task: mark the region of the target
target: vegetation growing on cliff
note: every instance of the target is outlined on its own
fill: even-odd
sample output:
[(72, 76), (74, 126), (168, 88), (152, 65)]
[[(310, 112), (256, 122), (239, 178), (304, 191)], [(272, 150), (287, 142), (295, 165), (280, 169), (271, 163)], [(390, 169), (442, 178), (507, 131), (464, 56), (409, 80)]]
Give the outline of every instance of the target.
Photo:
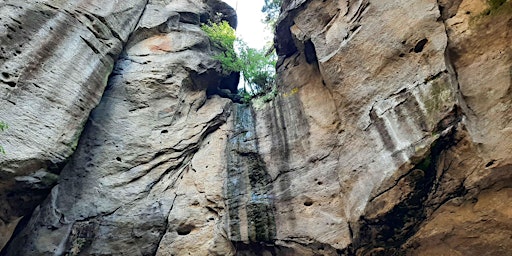
[(281, 0), (265, 0), (264, 6), (263, 6), (261, 11), (265, 14), (265, 18), (264, 22), (266, 23), (273, 28), (275, 28), (280, 12), (281, 2)]

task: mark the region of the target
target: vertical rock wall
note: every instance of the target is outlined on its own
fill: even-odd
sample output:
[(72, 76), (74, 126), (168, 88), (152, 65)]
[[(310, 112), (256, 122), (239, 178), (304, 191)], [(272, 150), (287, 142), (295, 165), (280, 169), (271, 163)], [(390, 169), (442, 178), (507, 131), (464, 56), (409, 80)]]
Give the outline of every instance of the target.
[[(222, 135), (210, 135), (225, 123), (230, 113), (230, 100), (215, 97), (207, 101), (205, 91), (210, 87), (217, 88), (222, 79), (218, 65), (213, 59), (208, 38), (199, 26), (215, 15), (236, 25), (236, 19), (231, 8), (220, 1), (145, 1), (140, 3), (108, 3), (113, 9), (114, 17), (133, 19), (131, 23), (123, 23), (126, 32), (114, 52), (97, 61), (113, 64), (113, 59), (124, 49), (110, 75), (111, 67), (90, 67), (91, 63), (79, 65), (75, 57), (95, 59), (102, 56), (100, 51), (89, 54), (78, 49), (57, 45), (51, 49), (66, 53), (75, 64), (62, 63), (79, 71), (89, 69), (95, 72), (103, 72), (102, 83), (94, 84), (94, 80), (77, 73), (77, 79), (88, 79), (95, 87), (90, 92), (98, 97), (94, 100), (86, 100), (90, 110), (102, 95), (101, 101), (90, 115), (75, 152), (60, 174), (59, 183), (41, 205), (35, 209), (28, 223), (23, 223), (10, 243), (1, 253), (8, 255), (122, 255), (128, 253), (135, 255), (174, 254), (184, 247), (179, 238), (200, 229), (209, 240), (221, 235), (216, 231), (224, 210), (222, 195), (224, 169)], [(8, 156), (19, 154), (26, 156), (26, 152), (13, 148), (14, 143), (7, 139), (5, 146)], [(66, 16), (69, 12), (64, 8), (76, 6), (67, 2), (52, 8), (57, 15)], [(90, 48), (93, 43), (83, 39), (87, 33), (76, 30), (72, 36)], [(197, 152), (201, 149), (216, 152), (212, 155), (211, 165), (196, 158), (208, 154)], [(207, 251), (219, 250), (221, 255), (224, 249), (215, 249), (213, 245), (198, 248), (194, 245), (197, 255), (205, 255)], [(76, 127), (60, 127), (67, 132), (79, 133), (88, 111)], [(45, 81), (51, 84), (43, 88), (53, 94), (59, 84), (52, 80)], [(105, 11), (101, 2), (77, 4)], [(201, 177), (209, 166), (218, 180)], [(123, 5), (131, 5), (137, 15), (128, 12)], [(62, 116), (40, 115), (46, 118), (69, 119)], [(60, 76), (60, 80), (73, 75), (70, 70)], [(64, 154), (49, 146), (48, 151), (53, 154)], [(197, 219), (193, 219), (194, 205), (198, 208)], [(88, 84), (77, 81), (80, 90)], [(108, 84), (102, 96), (106, 80), (110, 73)], [(6, 121), (16, 123), (14, 119), (6, 117)], [(57, 132), (51, 128), (40, 132)], [(40, 8), (47, 9), (50, 4), (43, 4)], [(68, 95), (63, 100), (76, 100)], [(76, 114), (66, 106), (63, 110)], [(18, 131), (15, 123), (10, 131)], [(88, 19), (96, 20), (91, 13)], [(7, 138), (11, 139), (12, 134), (6, 133)], [(8, 165), (1, 165), (7, 172)], [(60, 26), (73, 27), (64, 23)], [(199, 177), (193, 178), (199, 170)]]
[[(511, 184), (510, 154), (512, 147), (507, 141), (510, 124), (508, 105), (510, 101), (510, 39), (511, 3), (506, 1), (285, 1), (277, 30), (276, 47), (281, 58), (279, 66), (281, 93), (273, 103), (266, 105), (259, 113), (260, 147), (271, 171), (284, 186), (275, 190), (277, 217), (277, 243), (294, 248), (296, 254), (307, 255), (303, 248), (314, 249), (308, 254), (345, 255), (439, 255), (445, 253), (452, 255), (497, 255), (512, 250), (505, 242), (509, 236), (508, 206), (494, 201), (509, 194), (507, 187)], [(284, 140), (273, 137), (279, 134)]]
[(227, 149), (227, 174), (226, 189), (227, 205), (229, 213), (228, 223), (230, 240), (236, 242), (247, 242), (256, 243), (265, 242), (270, 243), (274, 241), (276, 229), (274, 215), (272, 178), (269, 174), (265, 163), (259, 153), (258, 139), (255, 128), (254, 114), (251, 107), (238, 104), (234, 106), (233, 121), (233, 132), (228, 141)]
[(13, 1), (7, 0), (0, 3), (0, 74), (0, 120), (6, 122), (10, 128), (0, 134), (0, 143), (8, 154), (0, 154), (0, 228), (0, 247), (3, 247), (19, 218), (28, 214), (43, 200), (57, 181), (57, 175), (67, 159), (76, 148), (80, 134), (92, 108), (98, 104), (115, 61), (140, 17), (147, 0), (122, 1), (118, 3), (101, 1)]
[[(58, 169), (43, 161), (61, 166), (73, 150), (73, 146), (45, 147), (45, 151), (58, 159), (35, 157), (46, 165), (29, 166), (28, 152), (15, 150), (16, 140), (31, 122), (16, 122), (0, 140), (10, 154), (0, 156), (5, 197), (22, 193), (8, 193), (10, 187), (29, 192), (21, 184), (47, 184), (39, 198), (33, 198), (29, 208), (2, 206), (2, 237), (9, 237), (19, 216), (27, 216), (0, 255), (504, 255), (511, 251), (510, 188), (512, 184), (510, 130), (511, 43), (512, 3), (508, 1), (461, 0), (453, 1), (438, 0), (283, 1), (282, 13), (277, 26), (275, 43), (278, 55), (278, 95), (270, 101), (254, 100), (251, 105), (242, 105), (212, 94), (221, 88), (233, 88), (229, 78), (222, 74), (206, 36), (198, 26), (216, 16), (236, 25), (233, 10), (220, 1), (151, 1), (116, 4), (110, 16), (93, 7), (100, 3), (31, 4), (33, 10), (49, 10), (65, 17), (75, 8), (97, 27), (125, 19), (126, 28), (111, 52), (93, 51), (94, 41), (80, 41), (102, 63), (110, 63), (120, 53), (99, 105), (91, 112), (75, 152), (57, 178)], [(88, 99), (82, 122), (98, 101), (103, 89), (99, 80), (95, 82), (96, 101)], [(51, 48), (50, 60), (62, 52), (75, 59), (76, 52), (59, 45)], [(22, 89), (12, 98), (30, 105), (43, 99), (33, 94), (27, 102), (20, 95), (31, 91)], [(77, 135), (81, 126), (76, 120), (58, 128)], [(83, 8), (102, 12), (101, 25), (83, 13)], [(73, 71), (56, 74), (41, 68), (41, 76), (54, 75), (64, 81)], [(48, 93), (59, 91), (54, 80), (44, 79)], [(39, 134), (59, 131), (53, 126), (38, 129)], [(111, 70), (99, 65), (94, 71), (106, 75)], [(69, 119), (39, 113), (55, 122)], [(50, 195), (28, 216), (58, 180)], [(9, 2), (1, 7), (10, 10), (18, 5)], [(69, 34), (84, 38), (88, 31)], [(3, 78), (6, 91), (12, 83)], [(75, 82), (83, 89), (89, 83)], [(22, 111), (18, 118), (31, 117)], [(75, 114), (70, 106), (60, 107)], [(15, 108), (3, 107), (2, 114)], [(135, 16), (118, 10), (132, 10)], [(18, 160), (2, 160), (17, 156)]]

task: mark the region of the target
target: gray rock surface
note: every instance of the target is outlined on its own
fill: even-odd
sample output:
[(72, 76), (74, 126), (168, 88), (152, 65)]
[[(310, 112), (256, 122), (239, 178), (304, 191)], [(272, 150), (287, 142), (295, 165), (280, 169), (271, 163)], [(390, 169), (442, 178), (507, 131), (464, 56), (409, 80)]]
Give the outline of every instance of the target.
[[(211, 59), (208, 37), (199, 28), (201, 20), (210, 17), (214, 8), (197, 1), (149, 1), (139, 22), (115, 66), (100, 104), (93, 110), (82, 134), (77, 150), (61, 173), (59, 185), (54, 187), (51, 194), (42, 205), (35, 210), (26, 228), (13, 240), (11, 245), (6, 251), (6, 255), (52, 255), (57, 254), (120, 255), (128, 251), (138, 255), (147, 255), (155, 253), (164, 234), (176, 224), (170, 219), (174, 203), (179, 204), (178, 195), (184, 192), (177, 190), (185, 173), (194, 172), (193, 158), (207, 136), (225, 122), (230, 112), (227, 99), (213, 98), (207, 101), (205, 92), (208, 86), (217, 86), (221, 78), (216, 69), (218, 64)], [(177, 223), (178, 233), (185, 232), (193, 224)], [(221, 204), (223, 200), (210, 200)]]
[[(236, 26), (233, 10), (220, 1), (179, 0), (173, 1), (151, 0), (139, 6), (142, 15), (127, 33), (122, 53), (117, 59), (101, 101), (90, 115), (75, 152), (62, 169), (37, 166), (12, 172), (5, 183), (19, 191), (48, 191), (58, 181), (48, 197), (28, 216), (28, 212), (47, 195), (32, 199), (31, 208), (2, 207), (2, 237), (10, 235), (20, 216), (27, 216), (1, 255), (403, 255), (504, 255), (510, 252), (511, 207), (507, 200), (511, 196), (512, 168), (511, 120), (510, 115), (512, 3), (508, 1), (491, 7), (485, 0), (429, 1), (394, 1), (388, 0), (336, 1), (303, 0), (283, 1), (283, 11), (277, 26), (276, 48), (279, 55), (277, 96), (268, 102), (256, 98), (251, 105), (237, 104), (213, 94), (220, 88), (231, 88), (212, 56), (216, 53), (198, 26), (209, 19), (223, 18)], [(15, 127), (0, 135), (7, 152), (12, 151), (13, 133), (21, 128)], [(73, 150), (70, 145), (64, 155), (57, 147), (45, 147), (45, 152), (62, 156), (54, 163), (63, 163)], [(18, 165), (30, 163), (25, 153), (20, 153)], [(74, 126), (65, 132), (80, 132), (78, 123), (69, 121)], [(1, 162), (2, 170), (13, 170), (9, 162)], [(107, 75), (109, 70), (99, 66), (94, 71)], [(40, 98), (33, 97), (25, 103), (31, 106)], [(56, 132), (52, 125), (39, 132)], [(54, 75), (48, 69), (39, 76)], [(104, 55), (88, 52), (94, 59)], [(59, 87), (45, 86), (49, 93)], [(71, 52), (59, 47), (52, 51)], [(126, 14), (113, 12), (118, 19)], [(65, 10), (65, 0), (57, 10)], [(91, 108), (98, 102), (87, 100)]]
[[(146, 0), (139, 0), (115, 2), (74, 0), (70, 1), (17, 1), (5, 0), (0, 3), (1, 26), (0, 31), (0, 98), (0, 119), (8, 124), (9, 128), (0, 134), (0, 143), (8, 154), (0, 154), (0, 204), (2, 208), (0, 212), (0, 234), (0, 248), (8, 240), (13, 225), (19, 218), (28, 214), (44, 199), (56, 181), (54, 177), (75, 149), (82, 130), (91, 110), (98, 104), (116, 59), (141, 16)], [(43, 179), (40, 182), (27, 181), (31, 179)], [(42, 177), (39, 173), (49, 173)]]

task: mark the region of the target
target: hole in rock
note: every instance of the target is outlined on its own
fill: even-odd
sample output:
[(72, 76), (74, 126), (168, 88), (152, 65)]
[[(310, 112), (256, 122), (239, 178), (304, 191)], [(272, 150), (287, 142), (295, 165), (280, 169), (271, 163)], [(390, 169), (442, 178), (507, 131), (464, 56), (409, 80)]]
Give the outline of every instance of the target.
[(429, 40), (425, 38), (421, 40), (416, 44), (416, 45), (413, 50), (414, 50), (415, 53), (419, 53), (422, 52), (425, 46), (428, 41)]
[(120, 162), (123, 160), (119, 157), (116, 157), (116, 160)]
[(323, 182), (319, 181), (316, 183), (319, 185), (323, 185)]
[(2, 72), (2, 76), (4, 79), (8, 79), (10, 76), (10, 74), (6, 72)]
[(313, 205), (313, 201), (311, 199), (307, 199), (304, 203), (305, 206), (312, 206)]
[(307, 40), (304, 45), (304, 50), (307, 63), (311, 64), (317, 62), (317, 56), (316, 51), (314, 45), (311, 40)]
[(206, 93), (209, 98), (213, 95), (218, 95), (224, 98), (229, 98), (236, 102), (239, 101), (238, 90), (238, 86), (240, 79), (240, 72), (232, 72), (231, 74), (225, 77), (220, 78), (220, 83), (211, 85), (207, 88)]
[(168, 130), (162, 130), (161, 132), (162, 134), (167, 133), (168, 133)]
[(7, 81), (9, 82), (5, 82), (8, 86), (12, 87), (16, 87), (16, 83), (12, 81)]
[(486, 168), (491, 166), (497, 161), (493, 159), (494, 160), (492, 160), (485, 165)]
[(178, 235), (180, 235), (182, 236), (190, 234), (193, 229), (195, 228), (194, 226), (190, 224), (185, 224), (187, 225), (182, 225), (178, 227), (176, 231), (177, 231)]
[(406, 55), (404, 53), (400, 53), (399, 56), (400, 57), (404, 57)]

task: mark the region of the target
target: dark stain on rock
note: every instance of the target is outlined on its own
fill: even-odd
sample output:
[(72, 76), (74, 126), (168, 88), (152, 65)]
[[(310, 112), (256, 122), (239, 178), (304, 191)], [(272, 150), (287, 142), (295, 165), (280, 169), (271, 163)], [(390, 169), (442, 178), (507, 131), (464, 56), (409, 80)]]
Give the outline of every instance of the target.
[(370, 118), (375, 126), (377, 130), (385, 148), (387, 150), (391, 152), (395, 150), (395, 145), (388, 131), (383, 119), (377, 115), (376, 111), (373, 108), (370, 112)]
[[(435, 192), (438, 181), (436, 180), (437, 170), (442, 153), (456, 144), (456, 131), (454, 127), (446, 136), (440, 138), (432, 147), (431, 153), (418, 163), (408, 172), (398, 179), (405, 181), (402, 183), (411, 188), (409, 193), (403, 196), (406, 197), (388, 211), (375, 217), (367, 218), (363, 217), (356, 223), (352, 223), (351, 227), (355, 227), (353, 242), (347, 249), (341, 251), (339, 255), (406, 255), (402, 248), (405, 242), (418, 231), (423, 221), (427, 219), (430, 209), (438, 207), (427, 203), (430, 194)], [(383, 204), (384, 197), (378, 197), (367, 206), (367, 209), (371, 209)], [(464, 193), (464, 191), (460, 190), (449, 196), (451, 198)], [(363, 214), (363, 216), (368, 216), (368, 214)]]
[(228, 222), (229, 226), (229, 237), (232, 241), (239, 242), (247, 242), (245, 238), (241, 236), (241, 229), (245, 227), (240, 218), (240, 212), (245, 210), (247, 217), (247, 230), (249, 242), (261, 242), (272, 243), (275, 238), (276, 230), (272, 190), (273, 190), (272, 179), (267, 171), (266, 166), (262, 158), (259, 154), (254, 121), (254, 114), (251, 106), (239, 104), (234, 104), (234, 128), (233, 135), (229, 138), (226, 150), (227, 152), (227, 171), (228, 175), (226, 189), (227, 202), (229, 218)]

